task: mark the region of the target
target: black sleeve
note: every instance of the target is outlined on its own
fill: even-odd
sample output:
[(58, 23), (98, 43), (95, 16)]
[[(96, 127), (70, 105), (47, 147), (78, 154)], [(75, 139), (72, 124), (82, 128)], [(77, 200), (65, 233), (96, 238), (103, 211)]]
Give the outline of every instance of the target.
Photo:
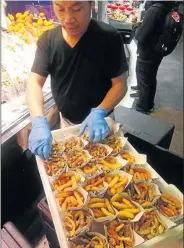
[(149, 8), (142, 22), (140, 27), (138, 27), (135, 33), (135, 37), (137, 41), (141, 44), (144, 44), (147, 40), (150, 35), (153, 31), (155, 27), (156, 23), (156, 13), (154, 9), (153, 8)]
[(116, 33), (116, 35), (112, 37), (112, 39), (110, 43), (110, 45), (108, 45), (108, 52), (107, 50), (106, 55), (107, 61), (106, 59), (107, 72), (109, 76), (111, 79), (115, 78), (128, 71), (128, 67), (125, 53), (124, 48), (124, 47), (121, 36), (119, 33)]
[(44, 77), (46, 77), (50, 74), (49, 63), (49, 45), (47, 34), (47, 32), (45, 32), (39, 39), (37, 43), (37, 47), (35, 55), (35, 57), (31, 71), (32, 72), (36, 73)]

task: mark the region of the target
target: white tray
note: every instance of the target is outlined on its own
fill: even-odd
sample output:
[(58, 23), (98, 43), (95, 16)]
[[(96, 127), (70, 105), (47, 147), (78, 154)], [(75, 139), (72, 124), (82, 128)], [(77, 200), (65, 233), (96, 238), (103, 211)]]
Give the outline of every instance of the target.
[[(64, 232), (61, 219), (57, 207), (56, 202), (53, 195), (50, 185), (49, 180), (44, 167), (43, 161), (36, 157), (38, 168), (43, 185), (48, 203), (55, 228), (59, 243), (61, 248), (68, 248), (68, 244)], [(176, 222), (177, 226), (167, 231), (163, 234), (152, 239), (136, 247), (139, 248), (171, 248), (175, 247), (180, 248), (180, 246), (174, 246), (174, 242), (178, 241), (183, 239), (183, 227), (182, 223), (183, 219)], [(160, 177), (156, 171), (148, 164), (149, 170), (153, 172), (158, 175), (159, 179), (157, 179), (157, 183), (162, 191), (170, 189), (181, 202), (183, 202), (183, 194), (173, 185), (166, 183), (164, 179)], [(77, 134), (80, 127), (80, 125), (75, 125), (77, 126), (73, 126), (53, 131), (52, 133), (54, 140), (59, 141), (65, 139), (69, 133)], [(137, 154), (138, 153), (131, 144), (127, 141), (126, 147), (133, 152)], [(112, 120), (109, 118), (107, 118), (107, 122), (111, 125)]]

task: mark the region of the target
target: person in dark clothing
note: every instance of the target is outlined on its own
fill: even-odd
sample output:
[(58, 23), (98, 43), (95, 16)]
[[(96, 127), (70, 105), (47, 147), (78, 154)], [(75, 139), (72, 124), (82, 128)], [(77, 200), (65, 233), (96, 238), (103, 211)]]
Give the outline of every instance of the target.
[[(158, 69), (163, 57), (155, 52), (154, 45), (157, 40), (161, 34), (163, 29), (163, 25), (167, 14), (171, 11), (175, 3), (171, 1), (151, 1), (151, 4), (147, 2), (147, 11), (143, 20), (140, 26), (136, 29), (135, 33), (135, 37), (138, 42), (137, 57), (136, 71), (137, 81), (137, 87), (132, 87), (133, 90), (138, 90), (137, 94), (134, 94), (134, 97), (139, 96), (136, 106), (137, 111), (145, 113), (149, 113), (153, 111), (154, 107), (154, 101), (156, 90), (157, 82), (156, 78)], [(166, 12), (161, 8), (153, 6), (156, 2), (164, 5)]]
[(89, 134), (89, 141), (97, 142), (107, 136), (109, 129), (105, 117), (111, 113), (115, 107), (121, 100), (125, 96), (127, 88), (126, 83), (126, 73), (128, 69), (123, 43), (119, 32), (114, 28), (104, 23), (90, 18), (93, 5), (92, 1), (64, 1), (53, 1), (53, 7), (56, 15), (61, 25), (45, 32), (40, 38), (37, 44), (37, 49), (27, 86), (27, 101), (32, 119), (32, 130), (29, 137), (29, 147), (32, 152), (40, 157), (44, 160), (50, 156), (51, 152), (52, 137), (47, 118), (44, 115), (43, 95), (42, 88), (49, 74), (51, 78), (51, 86), (53, 97), (61, 115), (61, 120), (67, 125), (78, 124), (82, 123), (79, 134), (80, 137), (87, 127)]

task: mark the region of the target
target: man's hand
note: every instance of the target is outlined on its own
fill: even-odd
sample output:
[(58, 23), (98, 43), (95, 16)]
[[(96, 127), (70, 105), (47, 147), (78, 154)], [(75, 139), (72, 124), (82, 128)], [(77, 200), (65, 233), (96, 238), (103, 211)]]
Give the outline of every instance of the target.
[(49, 157), (51, 153), (52, 137), (49, 125), (46, 117), (42, 116), (37, 116), (33, 118), (32, 123), (32, 130), (29, 137), (29, 149), (30, 149), (32, 153), (39, 156), (42, 160), (47, 160)]
[(81, 126), (80, 133), (79, 131), (79, 136), (81, 136), (84, 132), (86, 128), (88, 128), (89, 134), (89, 141), (92, 142), (92, 141), (97, 142), (103, 139), (108, 135), (109, 129), (109, 128), (105, 119), (104, 119), (107, 114), (107, 112), (105, 109), (101, 108), (93, 108), (90, 113), (84, 121)]

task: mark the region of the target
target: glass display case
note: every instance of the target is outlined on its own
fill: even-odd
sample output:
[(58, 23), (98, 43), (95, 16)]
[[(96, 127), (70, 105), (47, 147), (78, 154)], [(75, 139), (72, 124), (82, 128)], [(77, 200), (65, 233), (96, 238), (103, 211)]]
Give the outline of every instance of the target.
[[(2, 112), (1, 123), (1, 139), (3, 143), (14, 135), (18, 133), (30, 123), (30, 115), (25, 100), (25, 93), (28, 77), (34, 58), (37, 45), (36, 44), (38, 39), (46, 30), (54, 28), (57, 24), (54, 19), (50, 19), (53, 15), (46, 16), (43, 8), (38, 9), (37, 13), (35, 13), (28, 3), (24, 7), (24, 12), (7, 13), (7, 16), (5, 15), (7, 26), (1, 27), (2, 54), (1, 65), (1, 108)], [(55, 105), (52, 95), (50, 85), (50, 78), (48, 77), (43, 88), (45, 113)], [(10, 11), (10, 6), (11, 2), (8, 3)], [(2, 9), (3, 13), (5, 13), (4, 9)]]

